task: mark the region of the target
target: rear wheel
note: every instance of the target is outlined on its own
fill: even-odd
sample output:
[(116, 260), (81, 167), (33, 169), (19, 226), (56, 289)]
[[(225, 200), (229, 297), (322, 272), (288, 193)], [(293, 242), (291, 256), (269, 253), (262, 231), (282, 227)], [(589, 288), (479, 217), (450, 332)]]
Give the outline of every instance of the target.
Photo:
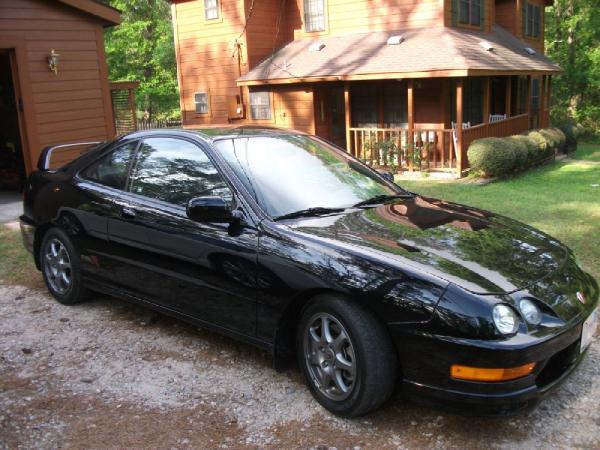
[(297, 336), (297, 346), (299, 361), (313, 395), (323, 406), (334, 414), (346, 417), (353, 417), (363, 415), (380, 407), (390, 396), (396, 383), (397, 371), (397, 358), (391, 341), (380, 321), (351, 301), (331, 296), (320, 296), (310, 303), (303, 313)]
[(43, 277), (46, 285), (51, 294), (61, 303), (66, 304), (73, 304), (81, 302), (87, 298), (89, 291), (82, 286), (80, 259), (72, 243), (66, 233), (62, 230), (58, 228), (52, 228), (46, 232), (40, 247), (40, 260)]

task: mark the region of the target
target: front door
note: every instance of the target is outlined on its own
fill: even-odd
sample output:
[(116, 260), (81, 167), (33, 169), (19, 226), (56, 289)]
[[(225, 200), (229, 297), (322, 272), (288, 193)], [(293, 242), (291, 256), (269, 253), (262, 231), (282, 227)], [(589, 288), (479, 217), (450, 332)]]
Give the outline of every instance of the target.
[[(256, 266), (258, 239), (256, 230), (250, 223), (233, 233), (228, 223), (196, 223), (186, 216), (186, 206), (191, 198), (203, 196), (220, 196), (234, 208), (237, 204), (237, 198), (209, 157), (197, 144), (182, 139), (167, 137), (146, 138), (139, 148), (132, 168), (122, 213), (118, 216), (111, 217), (108, 224), (108, 236), (113, 252), (121, 258), (122, 263), (116, 275), (129, 289), (159, 305), (236, 332), (254, 336), (256, 313), (253, 273), (252, 268)], [(243, 275), (233, 273), (232, 266), (248, 268)]]
[(344, 88), (341, 86), (322, 86), (316, 87), (314, 93), (316, 135), (330, 141), (343, 148), (346, 148), (345, 102), (344, 97)]

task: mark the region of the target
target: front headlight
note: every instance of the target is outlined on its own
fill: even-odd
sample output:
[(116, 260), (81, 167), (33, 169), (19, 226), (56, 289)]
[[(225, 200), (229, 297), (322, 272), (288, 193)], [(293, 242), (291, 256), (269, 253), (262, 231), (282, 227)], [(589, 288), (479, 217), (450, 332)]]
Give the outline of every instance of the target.
[(493, 312), (493, 320), (496, 327), (501, 333), (506, 334), (514, 334), (518, 330), (519, 324), (519, 317), (515, 311), (510, 307), (503, 304), (499, 304), (494, 307)]
[(519, 307), (526, 321), (531, 324), (537, 325), (541, 322), (542, 316), (540, 309), (536, 306), (534, 302), (528, 299), (522, 299), (519, 303)]

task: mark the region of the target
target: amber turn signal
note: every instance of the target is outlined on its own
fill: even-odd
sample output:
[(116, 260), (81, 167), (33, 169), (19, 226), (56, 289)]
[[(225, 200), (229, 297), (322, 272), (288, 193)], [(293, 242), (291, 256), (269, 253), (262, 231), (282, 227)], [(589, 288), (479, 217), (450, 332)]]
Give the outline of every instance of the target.
[(458, 365), (452, 365), (450, 372), (452, 378), (465, 380), (478, 381), (502, 381), (511, 380), (523, 377), (530, 374), (535, 367), (536, 363), (528, 363), (521, 366), (510, 368), (483, 368)]

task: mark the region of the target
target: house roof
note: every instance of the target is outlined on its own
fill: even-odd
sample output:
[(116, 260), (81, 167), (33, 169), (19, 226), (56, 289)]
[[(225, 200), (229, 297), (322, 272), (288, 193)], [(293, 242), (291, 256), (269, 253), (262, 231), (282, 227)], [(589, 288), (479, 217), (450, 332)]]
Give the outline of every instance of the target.
[[(249, 85), (340, 80), (352, 80), (392, 78), (410, 78), (444, 76), (464, 76), (495, 73), (504, 74), (530, 73), (534, 72), (553, 73), (561, 71), (560, 67), (539, 52), (531, 56), (525, 49), (529, 46), (499, 26), (494, 26), (490, 33), (443, 27), (404, 30), (389, 32), (375, 32), (295, 40), (278, 50), (238, 80), (238, 85)], [(387, 45), (388, 37), (402, 35), (405, 41), (397, 45)], [(321, 51), (310, 51), (309, 47), (317, 42), (325, 45)], [(490, 43), (494, 50), (488, 52), (481, 42)]]
[(121, 24), (121, 18), (120, 11), (96, 0), (57, 0), (58, 2), (72, 7), (96, 17), (102, 20), (108, 26)]

